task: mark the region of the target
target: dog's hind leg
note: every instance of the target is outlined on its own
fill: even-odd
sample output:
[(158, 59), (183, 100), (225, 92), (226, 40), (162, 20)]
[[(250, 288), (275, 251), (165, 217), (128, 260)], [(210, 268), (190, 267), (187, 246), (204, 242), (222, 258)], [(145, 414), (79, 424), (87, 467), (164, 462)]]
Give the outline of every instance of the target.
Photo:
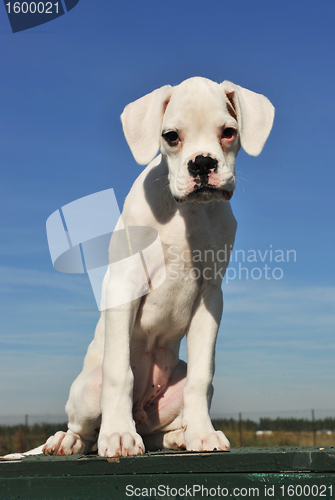
[(72, 385), (69, 399), (66, 405), (66, 411), (69, 417), (68, 430), (66, 433), (61, 431), (50, 437), (47, 441), (42, 452), (47, 455), (62, 455), (83, 454), (88, 453), (96, 441), (100, 425), (100, 405), (101, 383), (101, 368), (98, 367), (88, 375), (84, 370), (77, 378)]
[(89, 347), (84, 362), (83, 370), (72, 384), (68, 401), (65, 408), (69, 418), (68, 429), (67, 433), (60, 431), (48, 439), (43, 449), (44, 455), (66, 455), (88, 453), (92, 446), (96, 442), (101, 420), (100, 398), (101, 394), (102, 376), (102, 352), (101, 345), (103, 342), (103, 335), (104, 315), (103, 312), (97, 326), (95, 338)]

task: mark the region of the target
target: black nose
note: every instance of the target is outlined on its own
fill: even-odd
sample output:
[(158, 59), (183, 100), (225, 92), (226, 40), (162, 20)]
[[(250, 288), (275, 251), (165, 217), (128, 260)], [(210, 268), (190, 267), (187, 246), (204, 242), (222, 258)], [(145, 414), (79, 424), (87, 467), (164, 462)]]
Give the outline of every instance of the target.
[(218, 161), (208, 156), (197, 155), (194, 161), (189, 160), (188, 165), (188, 169), (191, 176), (195, 177), (199, 176), (201, 177), (208, 176), (211, 170), (217, 171), (217, 167)]

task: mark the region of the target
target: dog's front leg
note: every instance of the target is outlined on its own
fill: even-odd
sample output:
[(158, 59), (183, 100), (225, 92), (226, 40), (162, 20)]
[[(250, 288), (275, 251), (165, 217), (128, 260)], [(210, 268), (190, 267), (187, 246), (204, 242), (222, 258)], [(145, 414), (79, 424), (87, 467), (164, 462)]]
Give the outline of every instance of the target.
[(208, 285), (200, 297), (187, 334), (187, 379), (183, 394), (184, 404), (182, 425), (185, 432), (186, 449), (195, 451), (206, 450), (229, 450), (231, 445), (223, 433), (213, 428), (209, 414), (210, 405), (213, 392), (212, 381), (214, 374), (215, 345), (223, 307), (221, 286)]
[(132, 414), (133, 400), (133, 375), (130, 364), (130, 346), (131, 334), (139, 304), (139, 300), (134, 300), (126, 304), (106, 310), (106, 325), (102, 383), (101, 402), (102, 419), (98, 443), (98, 451), (100, 456), (130, 456), (144, 453), (143, 439), (137, 434)]

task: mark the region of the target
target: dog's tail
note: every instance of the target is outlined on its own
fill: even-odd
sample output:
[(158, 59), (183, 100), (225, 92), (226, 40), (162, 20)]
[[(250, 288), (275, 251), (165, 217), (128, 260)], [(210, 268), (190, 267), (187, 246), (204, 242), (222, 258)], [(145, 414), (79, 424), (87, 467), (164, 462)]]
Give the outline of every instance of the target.
[(0, 461), (7, 461), (20, 460), (24, 458), (25, 457), (33, 455), (38, 455), (43, 453), (43, 447), (46, 445), (44, 444), (40, 446), (23, 453), (16, 453), (8, 454), (4, 456), (0, 457)]

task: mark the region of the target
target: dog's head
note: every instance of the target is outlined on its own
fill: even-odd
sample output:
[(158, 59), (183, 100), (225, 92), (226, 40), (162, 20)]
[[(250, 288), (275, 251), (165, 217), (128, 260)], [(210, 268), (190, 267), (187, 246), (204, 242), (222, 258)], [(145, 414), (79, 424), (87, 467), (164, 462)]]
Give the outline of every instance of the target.
[(257, 156), (261, 151), (272, 127), (275, 109), (267, 98), (227, 81), (219, 84), (204, 78), (196, 77), (189, 79), (174, 87), (168, 85), (160, 88), (128, 105), (121, 116), (125, 136), (136, 161), (141, 164), (148, 164), (160, 150), (168, 165), (171, 193), (178, 202), (221, 200), (230, 200), (235, 187), (235, 159), (241, 146), (250, 155)]

